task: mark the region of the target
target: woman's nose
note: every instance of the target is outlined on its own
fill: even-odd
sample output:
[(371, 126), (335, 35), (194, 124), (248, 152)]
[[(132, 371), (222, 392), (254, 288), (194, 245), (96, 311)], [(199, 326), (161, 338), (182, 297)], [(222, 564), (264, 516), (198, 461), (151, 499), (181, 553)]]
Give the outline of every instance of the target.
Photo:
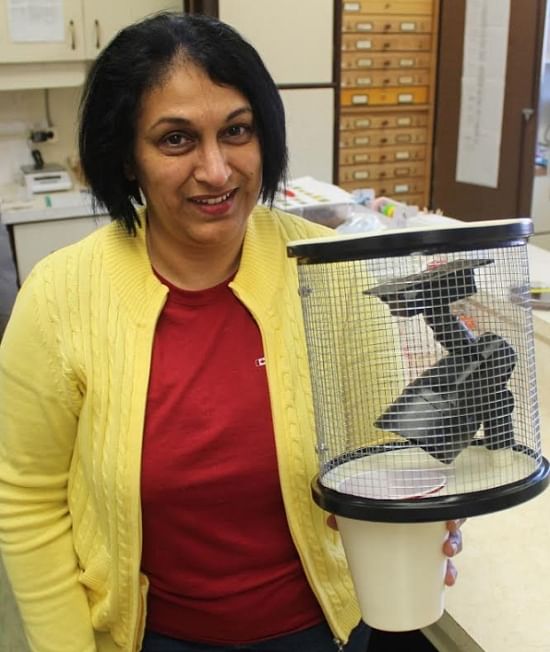
[(227, 158), (226, 153), (219, 143), (204, 144), (200, 149), (194, 175), (196, 180), (216, 187), (223, 187), (229, 179), (231, 171)]

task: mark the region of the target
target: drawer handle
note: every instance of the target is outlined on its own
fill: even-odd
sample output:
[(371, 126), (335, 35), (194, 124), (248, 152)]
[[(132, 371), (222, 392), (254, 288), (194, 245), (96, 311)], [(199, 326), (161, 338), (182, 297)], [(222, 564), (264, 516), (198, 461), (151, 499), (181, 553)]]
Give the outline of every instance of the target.
[(383, 120), (381, 124), (383, 126), (388, 126), (389, 123), (388, 120)]
[(387, 50), (391, 48), (391, 43), (387, 42), (386, 42), (384, 43), (383, 44), (383, 49)]
[(382, 138), (380, 141), (381, 144), (386, 144), (388, 141), (388, 139), (386, 138)]
[(383, 29), (385, 30), (383, 31), (390, 31), (392, 26), (391, 24), (385, 24)]
[(70, 19), (69, 24), (70, 31), (71, 45), (71, 49), (74, 50), (76, 49), (76, 43), (75, 30), (74, 21)]
[(385, 67), (389, 67), (391, 65), (391, 61), (389, 60), (385, 60), (383, 63), (383, 64)]
[(98, 19), (94, 19), (94, 27), (96, 39), (96, 44), (95, 42), (96, 49), (100, 50), (100, 27)]

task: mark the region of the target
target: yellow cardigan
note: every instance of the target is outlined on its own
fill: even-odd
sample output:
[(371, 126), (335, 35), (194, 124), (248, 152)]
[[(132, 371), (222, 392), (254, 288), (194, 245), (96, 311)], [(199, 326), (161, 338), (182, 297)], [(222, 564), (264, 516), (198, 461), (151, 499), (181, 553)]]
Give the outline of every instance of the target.
[[(20, 607), (30, 645), (35, 652), (139, 651), (144, 628), (147, 580), (141, 573), (140, 460), (151, 351), (156, 323), (168, 291), (152, 273), (145, 245), (143, 227), (134, 239), (115, 222), (40, 262), (22, 287), (0, 348), (0, 549)], [(294, 261), (287, 259), (285, 242), (332, 233), (323, 227), (283, 213), (258, 206), (249, 220), (240, 268), (230, 287), (257, 321), (263, 339), (275, 429), (280, 478), (290, 530), (308, 578), (335, 635), (344, 641), (360, 617), (338, 534), (326, 527), (326, 515), (310, 498), (310, 482), (317, 470), (310, 384)]]

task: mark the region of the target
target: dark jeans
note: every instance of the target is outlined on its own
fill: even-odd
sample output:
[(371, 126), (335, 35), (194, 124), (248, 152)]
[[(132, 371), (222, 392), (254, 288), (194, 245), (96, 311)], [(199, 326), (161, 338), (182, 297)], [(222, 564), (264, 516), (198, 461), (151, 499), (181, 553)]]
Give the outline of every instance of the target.
[(335, 640), (327, 624), (322, 624), (294, 633), (261, 642), (241, 645), (219, 646), (180, 641), (151, 631), (146, 631), (141, 652), (266, 652), (366, 652), (370, 635), (370, 629), (364, 623), (360, 623), (352, 632), (348, 642), (344, 647)]

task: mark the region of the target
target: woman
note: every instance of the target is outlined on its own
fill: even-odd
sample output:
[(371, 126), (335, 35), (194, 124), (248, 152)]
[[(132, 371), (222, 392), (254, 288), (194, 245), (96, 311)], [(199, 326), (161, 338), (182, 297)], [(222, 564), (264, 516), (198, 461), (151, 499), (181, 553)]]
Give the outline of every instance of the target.
[[(229, 27), (209, 18), (164, 14), (123, 30), (93, 64), (83, 98), (80, 131), (81, 164), (95, 197), (111, 214), (115, 222), (39, 263), (23, 287), (2, 344), (0, 447), (0, 532), (3, 557), (18, 600), (32, 649), (38, 652), (240, 650), (365, 651), (369, 629), (362, 625), (337, 534), (310, 498), (309, 483), (316, 470), (310, 390), (295, 271), (285, 252), (286, 241), (327, 233), (319, 226), (256, 204), (259, 198), (270, 204), (286, 169), (284, 111), (276, 87), (254, 49)], [(445, 552), (450, 556), (461, 546), (459, 524), (452, 522)], [(446, 582), (455, 581), (452, 566)]]

